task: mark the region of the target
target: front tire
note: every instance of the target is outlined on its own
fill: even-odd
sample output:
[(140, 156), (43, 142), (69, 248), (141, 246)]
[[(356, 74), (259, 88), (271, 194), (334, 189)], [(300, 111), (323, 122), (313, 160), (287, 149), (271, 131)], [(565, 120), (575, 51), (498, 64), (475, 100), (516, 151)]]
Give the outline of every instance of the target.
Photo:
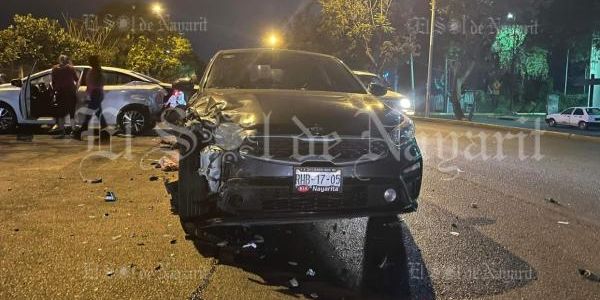
[(183, 222), (197, 219), (207, 214), (209, 210), (208, 195), (208, 183), (205, 177), (200, 175), (198, 171), (200, 167), (200, 152), (202, 148), (198, 138), (194, 142), (188, 135), (179, 137), (185, 142), (178, 147), (180, 150), (178, 190), (178, 195), (176, 203), (176, 209)]
[(587, 130), (588, 126), (587, 122), (583, 121), (581, 121), (580, 123), (579, 121), (578, 128), (582, 130)]
[(118, 117), (117, 122), (118, 126), (126, 133), (129, 133), (133, 135), (140, 135), (147, 129), (151, 126), (152, 122), (147, 111), (139, 108), (128, 108), (121, 112)]
[(556, 121), (553, 119), (549, 119), (548, 121), (548, 125), (551, 127), (555, 127), (556, 125)]
[(8, 105), (4, 103), (0, 104), (0, 134), (11, 133), (16, 129), (17, 123), (17, 118), (15, 113), (11, 107)]

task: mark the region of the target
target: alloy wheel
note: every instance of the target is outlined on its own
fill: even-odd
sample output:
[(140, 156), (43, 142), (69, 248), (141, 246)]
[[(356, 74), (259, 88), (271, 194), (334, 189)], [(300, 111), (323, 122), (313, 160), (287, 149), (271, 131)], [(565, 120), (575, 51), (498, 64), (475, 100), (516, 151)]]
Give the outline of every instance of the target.
[(122, 119), (122, 125), (124, 130), (133, 134), (137, 134), (141, 133), (144, 129), (145, 125), (145, 116), (137, 110), (129, 110), (124, 113)]
[(7, 131), (13, 128), (15, 124), (15, 117), (13, 113), (13, 112), (6, 108), (2, 107), (0, 107), (0, 131)]

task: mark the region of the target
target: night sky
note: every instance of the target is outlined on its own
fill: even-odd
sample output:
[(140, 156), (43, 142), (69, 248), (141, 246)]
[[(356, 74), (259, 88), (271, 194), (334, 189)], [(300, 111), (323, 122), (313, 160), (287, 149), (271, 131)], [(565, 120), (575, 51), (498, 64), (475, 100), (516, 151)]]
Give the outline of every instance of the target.
[[(283, 28), (293, 14), (309, 0), (160, 0), (160, 2), (173, 21), (196, 21), (203, 17), (207, 18), (207, 32), (185, 33), (192, 42), (194, 49), (201, 59), (208, 60), (218, 49), (256, 47), (261, 45), (262, 36), (272, 28)], [(78, 18), (85, 14), (94, 14), (105, 5), (116, 0), (96, 0), (92, 1), (78, 0), (1, 0), (0, 17), (0, 29), (8, 26), (14, 14), (25, 14), (30, 13), (38, 17), (45, 16), (62, 20), (64, 15)], [(150, 6), (154, 1), (144, 1)]]

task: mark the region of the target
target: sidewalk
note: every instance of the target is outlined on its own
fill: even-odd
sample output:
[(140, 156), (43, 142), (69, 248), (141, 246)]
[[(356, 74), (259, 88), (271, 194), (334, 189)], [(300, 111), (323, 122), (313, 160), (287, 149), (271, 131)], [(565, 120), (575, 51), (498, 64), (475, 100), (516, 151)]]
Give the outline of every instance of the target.
[[(478, 123), (502, 126), (530, 129), (538, 129), (547, 131), (558, 132), (577, 135), (600, 137), (600, 129), (596, 128), (592, 128), (584, 131), (574, 127), (563, 126), (551, 127), (548, 126), (545, 121), (545, 116), (541, 115), (528, 115), (528, 114), (512, 116), (501, 115), (481, 114), (482, 115), (475, 114), (472, 120), (473, 123)], [(431, 114), (431, 118), (455, 120), (454, 115), (452, 114)]]

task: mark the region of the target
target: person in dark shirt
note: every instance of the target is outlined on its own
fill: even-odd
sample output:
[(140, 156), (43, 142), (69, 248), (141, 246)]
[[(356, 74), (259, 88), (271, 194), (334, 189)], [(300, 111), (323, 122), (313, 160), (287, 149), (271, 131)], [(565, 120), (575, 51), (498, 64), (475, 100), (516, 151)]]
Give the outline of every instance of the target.
[(89, 56), (89, 64), (91, 68), (87, 73), (85, 78), (86, 84), (86, 93), (90, 101), (88, 105), (88, 112), (92, 112), (87, 114), (81, 128), (74, 133), (74, 137), (81, 140), (81, 133), (89, 128), (89, 123), (94, 115), (100, 120), (101, 127), (100, 132), (101, 137), (107, 133), (105, 129), (107, 125), (102, 112), (102, 103), (104, 96), (104, 80), (100, 63), (100, 58), (96, 55)]
[(52, 68), (52, 86), (54, 90), (56, 102), (55, 115), (60, 134), (56, 137), (61, 138), (65, 137), (65, 117), (69, 114), (71, 126), (72, 130), (75, 125), (75, 110), (77, 102), (77, 94), (76, 96), (77, 85), (79, 78), (74, 68), (69, 63), (69, 58), (65, 55), (59, 55), (59, 64)]

